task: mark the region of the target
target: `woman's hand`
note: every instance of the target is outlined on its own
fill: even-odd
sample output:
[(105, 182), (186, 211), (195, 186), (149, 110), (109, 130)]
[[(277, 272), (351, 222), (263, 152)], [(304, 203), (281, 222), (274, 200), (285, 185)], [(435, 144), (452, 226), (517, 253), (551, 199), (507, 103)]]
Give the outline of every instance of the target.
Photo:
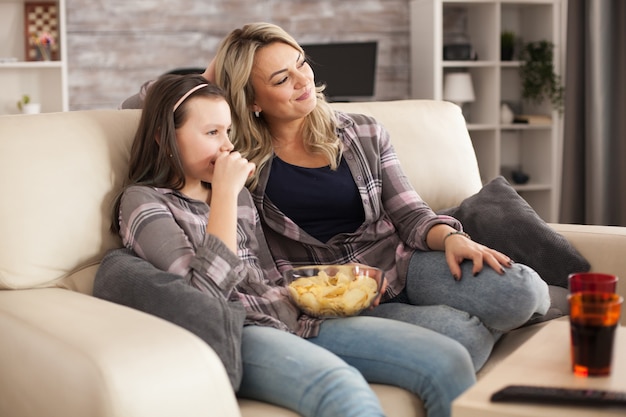
[(211, 83), (215, 84), (215, 58), (213, 58), (210, 62), (202, 75), (205, 79)]
[(387, 289), (388, 283), (387, 279), (383, 276), (383, 283), (382, 283), (380, 291), (378, 295), (370, 308), (370, 310), (379, 305), (383, 295), (384, 295)]
[[(371, 306), (368, 308), (371, 310), (375, 307), (379, 305), (383, 295), (384, 295), (387, 289), (388, 283), (388, 282), (386, 278), (383, 273), (382, 280), (383, 280), (379, 292)], [(369, 266), (361, 263), (356, 262), (354, 263), (350, 263), (345, 265), (361, 266), (362, 267), (369, 268)]]
[(478, 274), (482, 269), (485, 263), (495, 270), (499, 275), (504, 273), (503, 267), (509, 267), (513, 263), (511, 259), (500, 252), (473, 241), (461, 234), (454, 234), (445, 238), (444, 249), (447, 262), (453, 277), (457, 280), (462, 279), (461, 272), (460, 263), (467, 259), (473, 261), (473, 267), (472, 271), (474, 276)]
[(446, 260), (452, 275), (456, 280), (460, 280), (462, 276), (460, 265), (465, 259), (473, 261), (473, 276), (477, 275), (486, 264), (500, 274), (504, 273), (503, 267), (509, 267), (513, 262), (509, 257), (496, 250), (487, 247), (476, 242), (472, 241), (470, 237), (445, 224), (439, 224), (432, 227), (428, 233), (427, 238), (427, 245), (433, 250), (441, 250), (445, 252)]

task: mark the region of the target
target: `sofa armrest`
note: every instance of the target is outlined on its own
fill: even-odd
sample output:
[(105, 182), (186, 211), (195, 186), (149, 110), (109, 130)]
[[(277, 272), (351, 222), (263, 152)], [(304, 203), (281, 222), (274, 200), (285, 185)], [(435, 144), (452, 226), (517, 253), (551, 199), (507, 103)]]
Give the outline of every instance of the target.
[[(626, 227), (610, 226), (563, 224), (551, 223), (550, 226), (565, 237), (590, 263), (592, 271), (609, 273), (617, 275), (622, 281), (618, 283), (618, 287), (617, 292), (626, 297), (626, 254)], [(625, 317), (622, 317), (622, 322), (626, 324)]]
[(222, 362), (209, 346), (190, 332), (158, 318), (90, 296), (58, 288), (10, 290), (0, 291), (0, 368), (0, 415), (18, 417), (32, 416), (97, 417), (114, 417), (200, 416), (215, 415), (241, 417), (236, 400)]

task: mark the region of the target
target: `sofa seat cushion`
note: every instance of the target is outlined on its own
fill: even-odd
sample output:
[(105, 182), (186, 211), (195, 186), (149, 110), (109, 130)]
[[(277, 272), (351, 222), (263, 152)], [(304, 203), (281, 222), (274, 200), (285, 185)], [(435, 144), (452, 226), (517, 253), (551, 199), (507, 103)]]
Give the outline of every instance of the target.
[[(378, 397), (387, 416), (392, 417), (425, 417), (425, 412), (422, 401), (415, 395), (401, 388), (387, 385), (377, 384), (371, 384), (372, 388)], [(239, 406), (243, 417), (299, 417), (299, 414), (287, 409), (258, 401), (242, 398), (238, 398)]]

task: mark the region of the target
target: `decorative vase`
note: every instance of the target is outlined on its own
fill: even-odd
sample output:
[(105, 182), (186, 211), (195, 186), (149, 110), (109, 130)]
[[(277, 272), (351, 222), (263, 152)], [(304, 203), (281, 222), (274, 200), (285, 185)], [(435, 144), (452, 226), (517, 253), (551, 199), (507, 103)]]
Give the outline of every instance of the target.
[(35, 59), (38, 61), (50, 61), (52, 56), (51, 45), (47, 44), (40, 44), (35, 47)]
[(511, 61), (513, 58), (514, 52), (514, 48), (511, 46), (501, 46), (501, 60), (504, 61)]
[(22, 113), (25, 114), (35, 114), (40, 113), (41, 109), (41, 104), (39, 103), (30, 103), (26, 104), (22, 104)]
[(510, 124), (513, 122), (514, 118), (514, 114), (510, 107), (506, 103), (502, 103), (501, 105), (500, 114), (500, 118), (501, 124)]

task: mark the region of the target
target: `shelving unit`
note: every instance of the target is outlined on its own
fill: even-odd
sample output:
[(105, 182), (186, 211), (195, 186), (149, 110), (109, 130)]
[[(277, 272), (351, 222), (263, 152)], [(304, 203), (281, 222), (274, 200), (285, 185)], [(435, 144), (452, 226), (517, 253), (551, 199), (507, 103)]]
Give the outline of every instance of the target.
[[(483, 182), (488, 182), (499, 175), (505, 175), (519, 193), (545, 221), (556, 222), (558, 217), (560, 177), (560, 158), (562, 123), (561, 116), (547, 103), (532, 105), (522, 100), (519, 73), (520, 61), (500, 61), (500, 33), (506, 30), (513, 32), (525, 42), (548, 40), (554, 44), (554, 63), (557, 74), (563, 73), (561, 54), (564, 48), (563, 14), (566, 0), (415, 0), (410, 2), (411, 10), (411, 93), (413, 98), (443, 100), (443, 81), (446, 73), (452, 71), (466, 71), (470, 73), (476, 97), (466, 116), (469, 130), (477, 156)], [(449, 17), (451, 12), (461, 15), (465, 33), (477, 56), (476, 60), (451, 61), (444, 59), (444, 16)], [(518, 107), (518, 113), (550, 115), (553, 120), (549, 125), (533, 125), (513, 123), (501, 124), (500, 107), (502, 102), (512, 103)], [(521, 170), (530, 177), (526, 184), (515, 184), (507, 173), (513, 170)]]
[[(20, 113), (15, 103), (26, 93), (31, 97), (31, 101), (41, 103), (41, 112), (56, 112), (68, 110), (68, 103), (66, 41), (65, 0), (56, 0), (58, 16), (58, 38), (56, 39), (58, 54), (49, 61), (29, 61), (27, 56), (24, 8), (25, 3), (31, 3), (24, 0), (0, 0), (0, 34), (3, 41), (0, 45), (0, 115)], [(50, 3), (35, 0), (33, 4)]]

